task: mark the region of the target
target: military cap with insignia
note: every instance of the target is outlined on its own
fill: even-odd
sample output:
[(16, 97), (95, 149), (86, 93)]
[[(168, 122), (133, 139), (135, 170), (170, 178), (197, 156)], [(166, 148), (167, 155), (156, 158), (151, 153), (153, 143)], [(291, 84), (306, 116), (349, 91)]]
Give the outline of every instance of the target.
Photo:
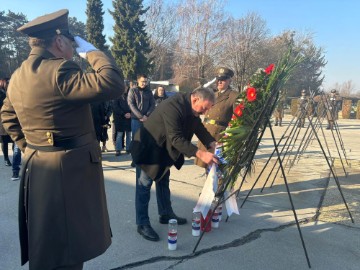
[(216, 77), (218, 80), (221, 79), (228, 79), (233, 77), (234, 76), (234, 72), (230, 69), (225, 67), (220, 67), (217, 69), (217, 73)]
[(17, 31), (25, 34), (30, 37), (42, 39), (46, 38), (50, 38), (56, 35), (62, 35), (68, 38), (74, 42), (74, 37), (70, 34), (69, 30), (68, 21), (68, 16), (69, 12), (67, 9), (63, 9), (56, 12), (44, 15), (36, 18), (17, 29)]
[(332, 89), (331, 92), (332, 93), (336, 93), (336, 89)]

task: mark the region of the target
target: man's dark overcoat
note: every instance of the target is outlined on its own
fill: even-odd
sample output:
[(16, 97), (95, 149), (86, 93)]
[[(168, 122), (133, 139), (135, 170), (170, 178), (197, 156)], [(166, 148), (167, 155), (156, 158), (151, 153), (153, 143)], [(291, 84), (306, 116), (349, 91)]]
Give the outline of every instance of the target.
[(184, 156), (191, 157), (195, 156), (198, 148), (190, 142), (194, 133), (202, 143), (207, 146), (215, 140), (205, 128), (201, 122), (200, 117), (194, 115), (191, 106), (191, 94), (180, 93), (161, 102), (148, 119), (135, 135), (132, 145), (131, 151), (134, 162), (139, 165), (152, 180), (156, 181), (160, 180), (173, 164), (177, 169), (181, 168), (184, 162)]
[(131, 113), (131, 111), (127, 101), (127, 94), (124, 93), (120, 98), (112, 101), (113, 117), (113, 122), (115, 126), (116, 133), (119, 132), (127, 132), (131, 131), (131, 118), (126, 118), (125, 115), (127, 113)]
[(96, 137), (99, 142), (101, 141), (103, 142), (107, 140), (108, 139), (107, 134), (107, 128), (103, 127), (108, 124), (107, 119), (106, 110), (106, 106), (105, 102), (93, 102), (95, 103), (91, 103), (91, 109), (93, 121)]
[[(100, 148), (95, 136), (89, 103), (117, 98), (124, 91), (123, 80), (120, 72), (113, 61), (100, 51), (87, 53), (88, 61), (96, 73), (84, 74), (76, 63), (61, 58), (57, 58), (48, 51), (40, 48), (33, 48), (29, 56), (15, 72), (11, 79), (8, 90), (8, 96), (2, 108), (2, 119), (4, 127), (25, 154), (24, 155), (19, 202), (19, 222), (22, 265), (29, 260), (29, 269), (52, 269), (65, 265), (75, 265), (102, 254), (111, 245), (111, 234), (105, 192)], [(52, 151), (60, 145), (70, 149)]]
[[(226, 128), (231, 119), (233, 112), (238, 93), (229, 88), (222, 93), (216, 92), (216, 99), (215, 103), (211, 109), (205, 114), (204, 119), (204, 126), (217, 141), (224, 135), (220, 133), (226, 129)], [(195, 164), (201, 167), (206, 167), (207, 165), (199, 159), (195, 157)], [(206, 148), (200, 141), (198, 144), (199, 149), (206, 150)], [(216, 123), (210, 122), (212, 121), (216, 121)]]

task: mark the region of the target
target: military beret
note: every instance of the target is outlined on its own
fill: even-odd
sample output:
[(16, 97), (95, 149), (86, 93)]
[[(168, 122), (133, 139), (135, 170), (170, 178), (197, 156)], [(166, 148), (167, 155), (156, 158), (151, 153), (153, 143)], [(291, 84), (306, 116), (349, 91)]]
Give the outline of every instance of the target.
[(222, 78), (226, 79), (231, 78), (234, 76), (234, 72), (230, 69), (225, 67), (219, 67), (217, 70), (217, 76), (216, 74), (217, 79)]
[(17, 29), (17, 31), (25, 34), (29, 36), (29, 37), (40, 38), (40, 39), (52, 37), (56, 35), (63, 35), (72, 40), (74, 40), (73, 36), (69, 32), (68, 20), (68, 16), (69, 12), (67, 9), (63, 9), (56, 12), (44, 15), (36, 18)]

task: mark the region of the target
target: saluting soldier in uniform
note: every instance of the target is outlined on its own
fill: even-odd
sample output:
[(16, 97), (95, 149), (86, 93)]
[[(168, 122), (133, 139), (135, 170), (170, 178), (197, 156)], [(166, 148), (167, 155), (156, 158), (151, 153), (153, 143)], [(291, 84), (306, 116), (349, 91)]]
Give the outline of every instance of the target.
[[(205, 127), (214, 138), (218, 141), (224, 135), (220, 133), (226, 129), (231, 119), (235, 105), (238, 93), (232, 90), (230, 86), (231, 79), (235, 73), (230, 69), (225, 67), (221, 67), (217, 69), (215, 94), (216, 98), (214, 105), (208, 110), (205, 116), (203, 123)], [(196, 157), (195, 164), (201, 167), (206, 168), (208, 164), (206, 164)], [(198, 148), (202, 150), (206, 150), (206, 148), (200, 141), (198, 144)]]
[[(7, 97), (2, 108), (2, 121), (6, 130), (24, 153), (24, 158), (21, 176), (19, 206), (19, 227), (22, 265), (29, 261), (29, 270), (50, 269), (83, 269), (83, 262), (102, 254), (111, 245), (111, 233), (105, 193), (100, 147), (96, 139), (89, 103), (117, 99), (124, 92), (124, 82), (120, 71), (113, 60), (86, 41), (69, 33), (68, 22), (68, 10), (64, 9), (53, 13), (39, 17), (20, 27), (18, 31), (29, 36), (29, 43), (32, 49), (29, 56), (13, 74), (9, 85)], [(78, 44), (77, 53), (87, 60), (95, 72), (85, 74), (73, 60), (73, 40)]]
[(337, 95), (337, 93), (335, 89), (332, 89), (327, 101), (325, 103), (325, 107), (327, 108), (327, 112), (326, 113), (327, 117), (328, 125), (326, 129), (333, 129), (334, 127), (334, 123), (338, 118), (338, 106), (340, 98)]
[(304, 88), (301, 92), (301, 95), (298, 100), (298, 108), (297, 112), (298, 122), (298, 127), (304, 127), (305, 121), (306, 116), (307, 118), (307, 106), (308, 100), (306, 96), (306, 91)]

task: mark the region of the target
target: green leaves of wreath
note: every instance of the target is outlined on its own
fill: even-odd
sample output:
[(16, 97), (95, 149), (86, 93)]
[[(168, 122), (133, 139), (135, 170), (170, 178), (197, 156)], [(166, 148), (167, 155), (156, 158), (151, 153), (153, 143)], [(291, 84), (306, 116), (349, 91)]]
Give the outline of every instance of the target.
[(296, 69), (303, 61), (304, 57), (299, 53), (295, 54), (291, 46), (288, 51), (281, 57), (277, 64), (271, 64), (265, 69), (261, 68), (256, 71), (251, 77), (247, 85), (243, 91), (239, 93), (233, 115), (228, 127), (224, 132), (224, 137), (219, 141), (223, 144), (222, 149), (222, 155), (227, 163), (222, 165), (222, 170), (224, 175), (222, 185), (218, 188), (224, 191), (229, 187), (233, 187), (239, 175), (243, 171), (252, 169), (254, 155), (259, 143), (259, 138), (265, 128), (278, 100), (280, 91)]

